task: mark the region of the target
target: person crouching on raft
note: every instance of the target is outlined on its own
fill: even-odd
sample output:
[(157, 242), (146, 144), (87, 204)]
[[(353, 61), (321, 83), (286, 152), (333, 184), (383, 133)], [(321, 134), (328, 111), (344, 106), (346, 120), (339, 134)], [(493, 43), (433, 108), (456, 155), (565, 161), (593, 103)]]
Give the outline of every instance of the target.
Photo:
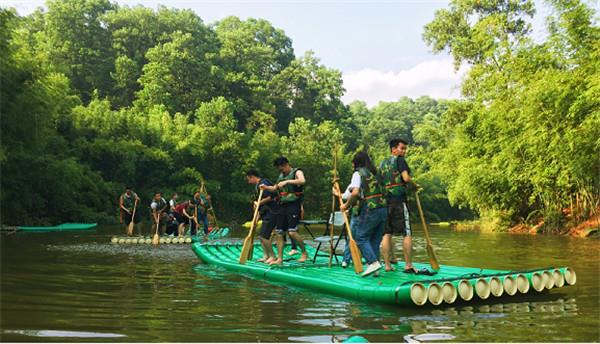
[(155, 234), (157, 223), (159, 228), (159, 235), (165, 233), (167, 221), (168, 221), (168, 214), (169, 206), (166, 200), (162, 197), (160, 192), (156, 192), (150, 206), (151, 210), (152, 220), (153, 227), (151, 233)]
[[(140, 214), (139, 209), (136, 209), (135, 215), (133, 215), (133, 210), (139, 203), (140, 199), (130, 186), (126, 186), (126, 191), (120, 196), (119, 201), (119, 205), (122, 217), (122, 219), (125, 224), (125, 231), (128, 235), (128, 230), (129, 224), (133, 221), (138, 230), (137, 229), (138, 234), (141, 234), (140, 225), (139, 225), (141, 217)], [(134, 218), (131, 217), (134, 216)]]
[[(355, 169), (352, 179), (355, 183), (350, 186), (351, 192), (346, 202), (339, 207), (342, 212), (352, 208), (353, 215), (356, 217), (355, 221), (356, 241), (359, 248), (368, 265), (361, 276), (365, 277), (381, 269), (383, 265), (379, 262), (380, 246), (385, 228), (387, 217), (387, 211), (386, 202), (383, 193), (381, 179), (368, 154), (364, 150), (355, 154), (352, 162)], [(360, 184), (356, 183), (360, 179)]]
[(185, 226), (187, 222), (189, 222), (190, 217), (188, 217), (185, 213), (185, 209), (189, 208), (190, 201), (186, 201), (176, 205), (172, 213), (178, 223), (178, 236), (183, 236), (185, 233)]
[[(259, 213), (262, 220), (262, 225), (259, 237), (263, 249), (264, 255), (261, 259), (258, 259), (259, 262), (264, 262), (268, 264), (277, 260), (272, 246), (271, 237), (272, 231), (276, 226), (277, 202), (275, 201), (276, 193), (267, 191), (263, 191), (263, 195), (259, 205), (256, 200), (254, 202), (254, 209), (259, 206)], [(250, 184), (255, 185), (254, 193), (255, 199), (258, 198), (259, 191), (258, 191), (261, 185), (274, 186), (268, 179), (261, 177), (258, 171), (253, 169), (251, 169), (246, 172), (246, 181)]]
[(392, 263), (396, 263), (394, 260), (394, 250), (393, 235), (403, 235), (403, 252), (405, 260), (405, 265), (404, 272), (409, 273), (416, 273), (412, 263), (412, 236), (410, 222), (410, 214), (407, 199), (407, 190), (409, 186), (414, 186), (415, 190), (421, 187), (413, 181), (410, 175), (411, 171), (404, 157), (407, 152), (408, 144), (405, 140), (399, 139), (394, 139), (389, 142), (391, 156), (380, 163), (380, 170), (384, 179), (388, 211), (388, 217), (382, 243), (382, 250), (386, 271), (394, 271)]
[(274, 192), (278, 191), (279, 214), (277, 216), (277, 224), (276, 228), (277, 236), (278, 258), (269, 264), (283, 264), (283, 251), (284, 245), (283, 236), (285, 232), (288, 232), (289, 236), (296, 241), (301, 250), (301, 256), (297, 262), (304, 262), (308, 258), (305, 245), (301, 237), (297, 232), (300, 219), (301, 206), (303, 198), (303, 190), (305, 182), (305, 178), (302, 170), (298, 168), (292, 168), (287, 158), (281, 156), (274, 160), (274, 166), (277, 167), (280, 173), (274, 186), (261, 185), (260, 188), (267, 191)]

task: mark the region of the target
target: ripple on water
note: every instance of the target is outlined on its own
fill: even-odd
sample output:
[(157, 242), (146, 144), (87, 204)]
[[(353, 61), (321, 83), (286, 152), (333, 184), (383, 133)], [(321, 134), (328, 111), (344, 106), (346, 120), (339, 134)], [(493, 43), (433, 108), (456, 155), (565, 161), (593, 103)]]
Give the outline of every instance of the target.
[(411, 335), (413, 334), (404, 336), (404, 340), (408, 343), (420, 343), (424, 342), (443, 341), (447, 341), (452, 340), (457, 337), (449, 334), (437, 333), (425, 333), (427, 334)]
[(45, 337), (53, 337), (86, 338), (116, 338), (127, 337), (123, 334), (109, 333), (86, 332), (74, 331), (51, 330), (5, 330), (4, 333), (26, 335), (24, 336)]

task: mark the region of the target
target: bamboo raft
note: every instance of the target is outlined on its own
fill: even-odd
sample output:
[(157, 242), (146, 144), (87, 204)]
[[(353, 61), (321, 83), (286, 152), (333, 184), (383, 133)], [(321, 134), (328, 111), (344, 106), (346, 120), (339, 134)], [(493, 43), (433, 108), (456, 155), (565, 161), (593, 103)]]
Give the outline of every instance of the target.
[[(203, 243), (197, 242), (192, 244), (192, 249), (203, 262), (220, 266), (232, 271), (247, 273), (256, 277), (349, 298), (363, 301), (411, 306), (415, 306), (451, 304), (455, 302), (475, 302), (492, 298), (509, 297), (521, 294), (532, 294), (575, 284), (576, 280), (576, 273), (569, 267), (539, 269), (516, 271), (484, 269), (442, 265), (435, 276), (403, 273), (404, 263), (397, 263), (395, 271), (381, 273), (379, 277), (359, 277), (350, 266), (344, 269), (339, 265), (328, 266), (328, 257), (318, 256), (314, 264), (311, 259), (303, 263), (288, 260), (281, 266), (271, 266), (250, 260), (245, 264), (240, 264), (239, 259), (242, 246), (241, 242), (213, 242)], [(252, 253), (255, 260), (263, 256), (261, 245), (255, 242)], [(428, 264), (414, 263), (416, 269), (430, 268)], [(314, 257), (315, 249), (307, 246), (309, 258)], [(289, 251), (290, 247), (286, 245), (285, 252)]]
[[(211, 231), (206, 237), (203, 233), (198, 236), (184, 236), (180, 237), (176, 236), (162, 236), (159, 240), (159, 244), (190, 244), (194, 242), (205, 240), (212, 240), (225, 238), (229, 235), (230, 231), (228, 227), (224, 227)], [(113, 236), (111, 239), (111, 243), (116, 244), (152, 244), (152, 236), (139, 236), (135, 237), (121, 236)]]

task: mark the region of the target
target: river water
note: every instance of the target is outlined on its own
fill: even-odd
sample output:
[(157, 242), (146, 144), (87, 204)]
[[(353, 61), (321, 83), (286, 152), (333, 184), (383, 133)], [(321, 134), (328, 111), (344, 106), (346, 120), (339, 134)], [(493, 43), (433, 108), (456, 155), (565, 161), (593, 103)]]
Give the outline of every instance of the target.
[[(384, 342), (420, 341), (543, 342), (600, 341), (600, 240), (550, 236), (530, 236), (499, 233), (458, 232), (443, 228), (431, 228), (432, 241), (441, 264), (498, 269), (523, 269), (570, 265), (577, 273), (577, 284), (546, 292), (436, 308), (409, 308), (363, 303), (280, 284), (275, 284), (230, 272), (218, 267), (200, 264), (188, 245), (111, 245), (110, 238), (122, 230), (116, 227), (100, 227), (93, 232), (49, 233), (19, 233), (1, 236), (0, 340), (36, 342), (164, 342), (258, 342), (336, 342), (358, 334), (371, 341)], [(428, 261), (421, 231), (415, 230), (416, 261)], [(236, 230), (232, 236), (242, 237), (244, 230)]]

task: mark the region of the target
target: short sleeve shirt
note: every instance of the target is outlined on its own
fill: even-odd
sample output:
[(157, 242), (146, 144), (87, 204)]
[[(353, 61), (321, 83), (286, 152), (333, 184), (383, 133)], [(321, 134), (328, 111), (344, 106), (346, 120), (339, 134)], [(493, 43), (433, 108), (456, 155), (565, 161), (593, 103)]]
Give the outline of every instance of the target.
[(353, 189), (357, 188), (360, 189), (361, 187), (361, 179), (360, 174), (356, 171), (352, 174), (352, 178), (350, 183), (343, 194), (342, 195), (342, 199), (348, 199)]

